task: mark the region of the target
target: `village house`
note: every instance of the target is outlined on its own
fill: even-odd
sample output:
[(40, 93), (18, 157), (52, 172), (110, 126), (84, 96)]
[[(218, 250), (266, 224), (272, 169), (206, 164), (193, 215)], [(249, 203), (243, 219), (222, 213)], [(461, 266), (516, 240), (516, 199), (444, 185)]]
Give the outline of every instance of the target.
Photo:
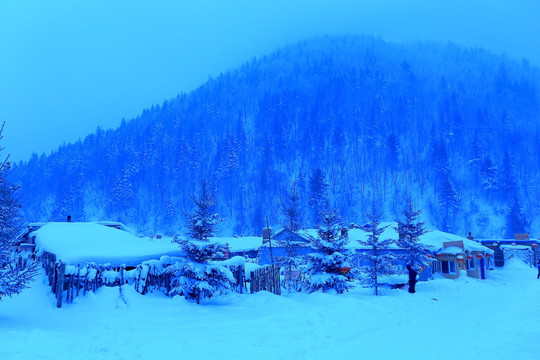
[(530, 238), (529, 234), (525, 233), (515, 233), (513, 239), (477, 239), (478, 242), (494, 251), (494, 265), (498, 267), (504, 266), (506, 260), (515, 256), (520, 258), (534, 267), (540, 259), (540, 253), (538, 248), (540, 243), (539, 239)]
[[(493, 250), (465, 237), (439, 231), (430, 231), (420, 237), (419, 241), (429, 251), (428, 256), (432, 259), (431, 264), (423, 269), (419, 275), (420, 280), (429, 280), (437, 273), (447, 278), (458, 278), (461, 274), (460, 270), (466, 270), (467, 276), (482, 279), (486, 279), (486, 270), (493, 269)], [(317, 236), (316, 229), (306, 229), (293, 234), (287, 230), (280, 230), (272, 238), (271, 244), (266, 240), (260, 249), (258, 257), (260, 265), (266, 265), (271, 263), (270, 253), (272, 253), (275, 263), (279, 263), (279, 258), (287, 255), (288, 246), (292, 246), (293, 252), (297, 257), (315, 251), (311, 246), (311, 239)], [(353, 262), (353, 267), (361, 267), (366, 265), (361, 255), (367, 248), (360, 244), (357, 240), (366, 240), (368, 233), (356, 228), (347, 231), (343, 230), (341, 235), (349, 237), (349, 248), (354, 251)], [(396, 274), (406, 274), (404, 259), (405, 251), (394, 244), (386, 249), (381, 249), (381, 255), (386, 253), (394, 255), (396, 259), (393, 264)], [(397, 223), (389, 222), (380, 224), (386, 228), (379, 238), (384, 239), (399, 240), (399, 233), (395, 230)], [(291, 243), (287, 245), (289, 238)]]
[[(71, 222), (69, 218), (67, 222), (34, 223), (29, 225), (27, 231), (19, 237), (19, 249), (30, 249), (34, 251), (33, 255), (41, 262), (49, 281), (49, 285), (57, 300), (57, 306), (61, 308), (62, 302), (72, 302), (75, 296), (83, 295), (88, 291), (94, 291), (102, 286), (119, 286), (127, 282), (135, 283), (137, 290), (143, 293), (146, 289), (151, 268), (149, 262), (161, 262), (157, 265), (169, 263), (175, 259), (179, 259), (184, 255), (178, 245), (171, 242), (171, 239), (155, 239), (137, 237), (122, 224), (113, 222), (94, 223)], [(164, 283), (166, 279), (158, 279)]]
[(493, 251), (477, 243), (467, 240), (455, 240), (453, 241), (443, 242), (442, 248), (435, 253), (436, 261), (432, 261), (432, 272), (439, 273), (444, 277), (452, 279), (459, 278), (462, 270), (466, 271), (467, 276), (482, 279), (486, 279), (486, 271), (494, 268), (492, 260), (493, 255)]
[[(313, 251), (311, 244), (310, 234), (306, 231), (292, 232), (286, 229), (282, 229), (273, 234), (266, 229), (263, 229), (263, 241), (257, 255), (258, 263), (261, 265), (280, 264), (285, 257), (292, 253), (295, 256), (305, 255)], [(268, 240), (271, 235), (271, 242)]]

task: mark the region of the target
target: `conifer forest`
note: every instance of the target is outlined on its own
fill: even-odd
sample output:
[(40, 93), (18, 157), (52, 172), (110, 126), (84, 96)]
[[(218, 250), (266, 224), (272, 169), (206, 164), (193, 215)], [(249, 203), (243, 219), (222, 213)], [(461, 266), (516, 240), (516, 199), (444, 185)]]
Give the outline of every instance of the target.
[(191, 210), (191, 198), (203, 181), (216, 193), (216, 207), (224, 221), (219, 226), (220, 234), (260, 234), (268, 216), (270, 225), (279, 227), (280, 208), (294, 185), (300, 198), (302, 227), (314, 227), (324, 202), (329, 201), (346, 223), (366, 224), (367, 211), (373, 202), (381, 209), (383, 222), (396, 220), (409, 199), (416, 201), (427, 227), (464, 235), (471, 231), (476, 237), (512, 237), (515, 232), (540, 233), (540, 151), (539, 70), (524, 60), (518, 60), (476, 49), (426, 43), (396, 44), (370, 37), (350, 36), (317, 38), (285, 47), (213, 78), (200, 87), (142, 111), (139, 117), (123, 121), (118, 129), (99, 129), (78, 142), (64, 145), (49, 154), (34, 154), (29, 160), (18, 164), (10, 179), (21, 186), (24, 217), (30, 221), (62, 221), (70, 214), (75, 221), (110, 220), (123, 222), (141, 233), (185, 234), (185, 214)]

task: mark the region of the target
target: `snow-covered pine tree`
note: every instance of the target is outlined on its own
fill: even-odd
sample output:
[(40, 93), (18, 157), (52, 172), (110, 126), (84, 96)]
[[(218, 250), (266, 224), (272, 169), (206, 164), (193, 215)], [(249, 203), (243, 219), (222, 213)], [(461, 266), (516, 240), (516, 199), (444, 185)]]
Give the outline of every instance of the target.
[(452, 181), (450, 177), (449, 171), (448, 171), (440, 175), (440, 184), (438, 196), (438, 201), (441, 207), (440, 211), (442, 215), (442, 231), (449, 231), (453, 224), (456, 215), (459, 209), (459, 200), (458, 195), (455, 189)]
[(348, 236), (342, 233), (343, 224), (339, 213), (333, 209), (328, 209), (321, 212), (321, 221), (317, 228), (317, 237), (312, 238), (312, 246), (318, 251), (307, 255), (307, 278), (302, 286), (303, 290), (310, 292), (320, 291), (327, 292), (333, 292), (341, 294), (349, 290), (352, 286), (348, 279), (342, 272), (346, 268), (350, 268), (352, 255), (351, 250), (347, 249), (348, 240)]
[[(19, 187), (10, 183), (7, 178), (8, 175), (11, 170), (11, 164), (8, 160), (9, 156), (0, 162), (0, 270), (0, 300), (5, 297), (18, 294), (28, 286), (28, 284), (37, 273), (38, 266), (36, 262), (30, 261), (18, 261), (22, 255), (17, 254), (15, 239), (21, 228), (23, 221), (19, 213), (21, 206), (17, 193)], [(2, 138), (2, 133), (4, 125), (0, 126), (0, 141)], [(0, 152), (4, 149), (0, 147)]]
[[(298, 266), (299, 260), (296, 256), (296, 251), (294, 241), (292, 234), (299, 231), (302, 226), (302, 222), (301, 199), (297, 190), (297, 180), (291, 180), (291, 187), (286, 200), (281, 205), (281, 226), (291, 234), (286, 240), (286, 256), (280, 259), (280, 266), (284, 267), (290, 276), (293, 270)], [(295, 280), (289, 277), (289, 282), (285, 282), (285, 288), (289, 290), (289, 291), (296, 287)]]
[(491, 194), (497, 190), (499, 186), (497, 181), (498, 171), (495, 165), (489, 157), (485, 157), (480, 170), (482, 177), (482, 188), (487, 194)]
[(191, 239), (195, 239), (201, 241), (207, 241), (209, 237), (213, 236), (218, 225), (222, 220), (217, 213), (213, 212), (216, 202), (216, 196), (210, 186), (205, 180), (200, 183), (200, 188), (199, 195), (193, 195), (191, 198), (194, 208), (192, 212), (186, 214), (186, 220), (187, 234)]
[(505, 237), (510, 238), (514, 238), (515, 233), (522, 233), (526, 232), (527, 222), (522, 210), (522, 205), (517, 192), (514, 195), (510, 204), (506, 218), (506, 222)]
[(328, 190), (329, 186), (326, 180), (324, 172), (318, 167), (313, 173), (309, 180), (309, 198), (308, 205), (310, 210), (311, 220), (312, 224), (315, 225), (319, 223), (321, 219), (320, 216), (321, 211), (323, 210), (328, 199)]
[(396, 245), (405, 250), (404, 260), (406, 265), (410, 265), (415, 271), (419, 272), (424, 265), (428, 264), (429, 260), (427, 256), (428, 251), (419, 241), (420, 236), (426, 233), (425, 224), (419, 221), (421, 210), (417, 210), (412, 200), (409, 200), (403, 209), (402, 208), (403, 221), (398, 221), (398, 226), (394, 229), (399, 233), (399, 238)]
[(381, 234), (385, 231), (388, 226), (380, 226), (381, 213), (376, 203), (372, 202), (370, 206), (370, 210), (367, 215), (369, 223), (359, 228), (367, 233), (367, 237), (363, 240), (357, 240), (365, 249), (359, 254), (364, 265), (361, 270), (363, 276), (363, 280), (366, 285), (375, 289), (375, 295), (379, 295), (378, 286), (378, 281), (381, 276), (389, 275), (393, 274), (392, 265), (396, 258), (391, 254), (386, 251), (395, 241), (390, 239), (380, 239)]
[(229, 291), (234, 281), (233, 275), (229, 269), (211, 260), (223, 258), (227, 248), (223, 245), (208, 239), (213, 236), (217, 226), (222, 220), (217, 213), (212, 212), (217, 200), (208, 183), (203, 181), (200, 185), (200, 193), (191, 197), (195, 207), (191, 213), (186, 214), (186, 223), (188, 239), (178, 239), (173, 241), (179, 243), (187, 258), (185, 262), (180, 262), (170, 267), (168, 271), (173, 275), (173, 286), (170, 295), (180, 295), (191, 301), (195, 301), (199, 304), (202, 299), (208, 299), (212, 297)]

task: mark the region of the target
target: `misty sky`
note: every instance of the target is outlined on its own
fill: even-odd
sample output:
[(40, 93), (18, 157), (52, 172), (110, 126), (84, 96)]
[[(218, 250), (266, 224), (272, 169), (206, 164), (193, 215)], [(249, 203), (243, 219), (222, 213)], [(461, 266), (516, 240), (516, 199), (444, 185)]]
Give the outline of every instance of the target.
[(98, 125), (108, 128), (118, 126), (122, 118), (130, 119), (146, 108), (199, 86), (210, 77), (236, 67), (249, 60), (301, 39), (327, 34), (370, 34), (392, 41), (406, 42), (418, 40), (449, 41), (469, 47), (481, 47), (516, 58), (527, 57), (534, 65), (540, 65), (540, 0), (348, 0), (344, 1), (290, 0), (191, 0), (148, 1), (134, 0), (0, 0), (0, 121), (6, 121), (3, 144), (14, 160), (27, 159), (32, 152), (49, 152), (62, 143), (76, 140), (95, 130)]

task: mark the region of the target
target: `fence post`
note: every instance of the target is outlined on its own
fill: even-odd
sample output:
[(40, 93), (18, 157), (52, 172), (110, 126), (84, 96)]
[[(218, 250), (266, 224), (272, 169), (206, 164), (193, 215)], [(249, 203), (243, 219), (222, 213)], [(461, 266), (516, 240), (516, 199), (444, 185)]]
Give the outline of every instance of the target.
[(60, 262), (57, 268), (57, 289), (56, 293), (57, 301), (57, 308), (61, 308), (62, 304), (63, 296), (64, 278), (65, 268), (65, 264), (61, 262)]
[(77, 288), (76, 291), (76, 295), (78, 298), (79, 294), (80, 276), (80, 264), (78, 264), (77, 273), (77, 279), (76, 284)]

